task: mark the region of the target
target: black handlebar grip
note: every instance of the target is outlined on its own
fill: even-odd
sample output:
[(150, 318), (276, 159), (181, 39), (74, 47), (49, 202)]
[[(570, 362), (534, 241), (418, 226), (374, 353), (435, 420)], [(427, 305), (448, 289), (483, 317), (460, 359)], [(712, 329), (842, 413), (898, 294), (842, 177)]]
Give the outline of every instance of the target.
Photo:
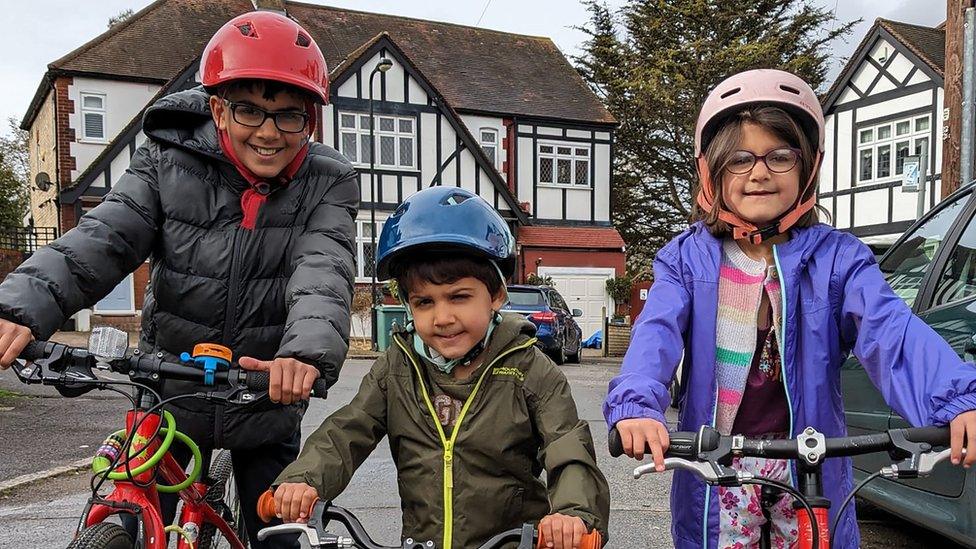
[(904, 429), (905, 438), (911, 442), (920, 443), (927, 443), (934, 447), (941, 447), (948, 446), (950, 441), (950, 430), (948, 426), (941, 427), (929, 426), (928, 427), (912, 428)]
[(46, 347), (48, 342), (42, 341), (30, 341), (24, 349), (19, 353), (19, 358), (29, 361), (33, 361), (47, 357)]
[[(269, 372), (252, 371), (247, 373), (245, 382), (248, 389), (252, 391), (268, 391), (270, 380), (270, 376)], [(324, 379), (318, 378), (313, 383), (311, 397), (318, 398), (327, 398), (328, 388), (327, 382)]]
[[(669, 432), (669, 447), (666, 453), (666, 457), (675, 457), (693, 460), (697, 458), (698, 452), (698, 433), (694, 432), (679, 432)], [(617, 429), (613, 427), (608, 435), (608, 448), (609, 452), (612, 457), (618, 457), (624, 454), (621, 437)], [(649, 445), (645, 445), (645, 454), (651, 456), (652, 452)]]

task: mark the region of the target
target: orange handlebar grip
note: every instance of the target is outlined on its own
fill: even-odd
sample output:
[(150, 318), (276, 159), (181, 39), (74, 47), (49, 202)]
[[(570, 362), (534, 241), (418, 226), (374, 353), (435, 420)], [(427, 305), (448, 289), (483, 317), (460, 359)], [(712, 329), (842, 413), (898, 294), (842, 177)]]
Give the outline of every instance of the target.
[(277, 518), (274, 499), (273, 495), (273, 491), (270, 489), (260, 495), (257, 506), (257, 512), (260, 519), (263, 523), (268, 523)]
[[(602, 537), (599, 531), (595, 530), (595, 529), (590, 532), (583, 535), (581, 540), (580, 549), (600, 549), (602, 546)], [(540, 530), (538, 538), (537, 549), (546, 549), (546, 541)]]

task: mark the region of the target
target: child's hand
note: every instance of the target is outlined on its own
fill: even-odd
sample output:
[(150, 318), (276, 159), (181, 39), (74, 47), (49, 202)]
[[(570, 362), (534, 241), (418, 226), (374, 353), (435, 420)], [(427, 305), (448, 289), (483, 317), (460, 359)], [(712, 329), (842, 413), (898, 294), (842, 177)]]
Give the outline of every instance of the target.
[(309, 519), (308, 514), (318, 496), (315, 488), (303, 483), (283, 483), (277, 487), (274, 493), (275, 507), (277, 511), (277, 516), (285, 522), (298, 522), (305, 523)]
[(8, 369), (30, 341), (34, 339), (30, 329), (26, 327), (7, 320), (0, 320), (0, 370)]
[[(957, 415), (950, 423), (950, 434), (951, 460), (954, 465), (963, 464), (965, 468), (969, 468), (976, 460), (976, 411), (969, 411)], [(965, 459), (962, 461), (962, 452), (964, 448), (966, 452)]]
[(645, 447), (650, 446), (656, 470), (660, 472), (664, 472), (664, 454), (669, 446), (669, 433), (667, 427), (659, 421), (648, 418), (632, 418), (618, 421), (615, 426), (620, 436), (623, 448), (626, 455), (642, 460), (644, 456)]
[(582, 538), (587, 532), (586, 527), (581, 518), (556, 513), (544, 517), (540, 522), (539, 527), (540, 536), (544, 539), (548, 548), (561, 549), (579, 549)]
[(270, 375), (268, 395), (273, 402), (279, 402), (285, 405), (308, 399), (314, 382), (320, 375), (319, 369), (293, 358), (277, 358), (271, 361), (264, 361), (249, 357), (240, 357), (239, 364), (243, 369), (255, 371), (267, 371)]

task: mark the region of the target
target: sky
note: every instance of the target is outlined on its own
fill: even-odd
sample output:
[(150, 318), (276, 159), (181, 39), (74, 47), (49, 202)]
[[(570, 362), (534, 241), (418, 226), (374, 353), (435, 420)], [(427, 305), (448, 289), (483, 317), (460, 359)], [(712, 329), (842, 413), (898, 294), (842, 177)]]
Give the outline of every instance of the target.
[[(4, 20), (20, 22), (16, 25), (6, 25), (0, 36), (0, 51), (5, 51), (0, 89), (0, 133), (7, 133), (7, 118), (22, 119), (48, 65), (106, 30), (108, 19), (126, 9), (138, 10), (149, 4), (151, 0), (107, 0), (79, 2), (75, 0), (32, 0), (6, 3)], [(304, 0), (304, 2), (470, 25), (517, 33), (550, 37), (567, 56), (577, 54), (587, 35), (573, 27), (587, 23), (588, 15), (582, 3), (576, 0)], [(832, 44), (832, 65), (827, 81), (828, 85), (842, 67), (842, 61), (849, 57), (876, 18), (881, 17), (920, 25), (935, 26), (945, 19), (946, 2), (938, 0), (809, 0), (834, 12), (841, 21), (863, 20), (846, 41), (839, 40)], [(612, 9), (625, 5), (627, 0), (604, 0)]]

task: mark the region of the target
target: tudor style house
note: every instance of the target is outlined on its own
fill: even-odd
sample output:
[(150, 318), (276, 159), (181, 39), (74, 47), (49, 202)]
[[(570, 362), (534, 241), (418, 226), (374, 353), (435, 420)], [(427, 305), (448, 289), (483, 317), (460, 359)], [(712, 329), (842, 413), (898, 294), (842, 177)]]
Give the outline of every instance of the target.
[[(357, 284), (369, 284), (373, 265), (372, 234), (377, 234), (384, 220), (403, 199), (429, 185), (461, 186), (480, 194), (508, 220), (518, 241), (519, 263), (514, 282), (521, 282), (532, 273), (551, 277), (571, 307), (585, 310), (580, 322), (587, 336), (601, 327), (603, 307), (611, 307), (604, 280), (624, 273), (624, 243), (611, 224), (610, 198), (615, 120), (549, 39), (459, 25), (280, 1), (269, 7), (286, 11), (312, 33), (330, 65), (332, 82), (331, 103), (322, 110), (316, 138), (342, 152), (360, 171), (362, 205), (357, 222)], [(142, 111), (160, 96), (198, 85), (199, 55), (210, 36), (228, 19), (269, 3), (249, 0), (159, 0), (49, 66), (21, 126), (31, 131), (31, 178), (44, 171), (54, 183), (47, 189), (34, 188), (31, 199), (33, 224), (69, 230), (86, 211), (97, 205), (128, 167), (129, 158), (145, 138), (141, 131)], [(80, 328), (92, 324), (91, 314), (137, 324), (148, 275), (148, 263), (124, 280), (110, 295), (76, 317)], [(393, 62), (388, 72), (374, 70), (381, 58)], [(377, 226), (369, 221), (374, 206)], [(353, 322), (355, 333), (365, 328)]]
[(906, 156), (927, 155), (927, 179), (924, 198), (926, 211), (941, 200), (943, 121), (943, 81), (945, 66), (945, 29), (941, 26), (934, 28), (878, 19), (867, 34), (823, 99), (826, 122), (826, 150), (820, 178), (819, 201), (830, 212), (835, 227), (850, 231), (878, 251), (889, 247), (917, 218), (917, 193), (904, 193), (901, 188)]

